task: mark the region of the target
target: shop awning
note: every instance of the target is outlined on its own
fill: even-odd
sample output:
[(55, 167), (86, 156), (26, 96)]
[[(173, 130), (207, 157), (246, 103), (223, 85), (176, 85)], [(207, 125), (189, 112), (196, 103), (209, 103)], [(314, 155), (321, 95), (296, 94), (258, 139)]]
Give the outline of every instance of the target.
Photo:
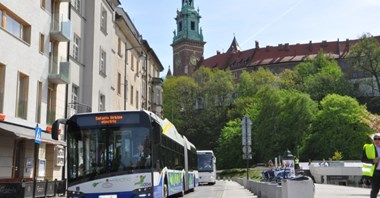
[[(22, 138), (24, 138), (34, 140), (35, 138), (35, 129), (33, 128), (28, 127), (12, 123), (4, 122), (0, 122), (0, 129), (4, 130), (7, 132), (12, 133), (16, 136)], [(51, 139), (51, 135), (50, 133), (42, 132), (41, 135), (41, 141), (46, 143), (60, 145), (66, 145), (66, 143), (62, 141), (58, 141)]]

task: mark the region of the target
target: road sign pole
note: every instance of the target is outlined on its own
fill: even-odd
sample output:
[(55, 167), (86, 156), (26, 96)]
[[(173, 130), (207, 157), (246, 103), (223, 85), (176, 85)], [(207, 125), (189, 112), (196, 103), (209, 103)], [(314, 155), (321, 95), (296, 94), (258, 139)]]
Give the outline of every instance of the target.
[(249, 155), (250, 155), (248, 151), (248, 146), (249, 148), (248, 141), (248, 133), (249, 133), (247, 125), (248, 125), (247, 116), (245, 116), (245, 121), (246, 137), (247, 144), (246, 147), (246, 151), (247, 159), (246, 157), (247, 163), (247, 182), (249, 179)]

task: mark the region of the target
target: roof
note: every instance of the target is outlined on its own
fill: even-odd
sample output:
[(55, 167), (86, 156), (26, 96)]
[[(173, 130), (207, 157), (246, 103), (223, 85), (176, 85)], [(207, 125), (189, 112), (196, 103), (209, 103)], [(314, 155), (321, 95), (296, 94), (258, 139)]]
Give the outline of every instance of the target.
[[(258, 42), (256, 43), (256, 47), (243, 51), (236, 51), (234, 52), (230, 50), (233, 45), (238, 47), (235, 36), (228, 52), (223, 53), (217, 52), (217, 54), (211, 57), (204, 59), (201, 65), (211, 68), (226, 69), (228, 68), (232, 70), (240, 69), (248, 67), (272, 65), (282, 63), (289, 63), (300, 62), (310, 58), (315, 58), (321, 49), (325, 54), (329, 54), (331, 58), (337, 59), (346, 57), (350, 49), (359, 39), (353, 40), (346, 39), (345, 41), (325, 41), (314, 43), (311, 40), (309, 43), (299, 44), (299, 43), (291, 45), (289, 43), (281, 44), (274, 46), (259, 47)], [(380, 36), (375, 37), (380, 43)]]

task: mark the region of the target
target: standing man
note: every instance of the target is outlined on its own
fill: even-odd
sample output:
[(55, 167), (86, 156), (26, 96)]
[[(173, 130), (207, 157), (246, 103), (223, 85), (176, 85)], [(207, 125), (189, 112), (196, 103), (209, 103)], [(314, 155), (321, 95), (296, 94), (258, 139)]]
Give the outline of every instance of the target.
[(379, 161), (380, 151), (380, 133), (376, 133), (371, 136), (373, 140), (373, 144), (365, 144), (363, 147), (362, 159), (360, 160), (363, 162), (362, 173), (364, 177), (371, 177), (371, 189), (370, 198), (376, 198), (378, 194), (380, 187), (380, 165)]

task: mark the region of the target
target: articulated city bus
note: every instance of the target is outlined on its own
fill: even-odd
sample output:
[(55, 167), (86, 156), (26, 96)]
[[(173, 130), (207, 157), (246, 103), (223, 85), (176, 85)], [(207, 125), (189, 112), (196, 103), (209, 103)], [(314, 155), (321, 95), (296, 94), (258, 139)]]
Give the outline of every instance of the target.
[(68, 188), (68, 197), (104, 198), (139, 197), (166, 197), (176, 194), (183, 194), (187, 191), (193, 191), (198, 184), (197, 157), (195, 146), (177, 131), (174, 125), (166, 119), (162, 120), (153, 113), (146, 111), (117, 111), (108, 112), (77, 114), (66, 120), (59, 119), (53, 124), (52, 137), (57, 140), (59, 123), (64, 123), (67, 136), (67, 166)]
[(212, 150), (199, 150), (197, 151), (198, 161), (199, 183), (205, 183), (213, 185), (216, 183), (216, 158)]

